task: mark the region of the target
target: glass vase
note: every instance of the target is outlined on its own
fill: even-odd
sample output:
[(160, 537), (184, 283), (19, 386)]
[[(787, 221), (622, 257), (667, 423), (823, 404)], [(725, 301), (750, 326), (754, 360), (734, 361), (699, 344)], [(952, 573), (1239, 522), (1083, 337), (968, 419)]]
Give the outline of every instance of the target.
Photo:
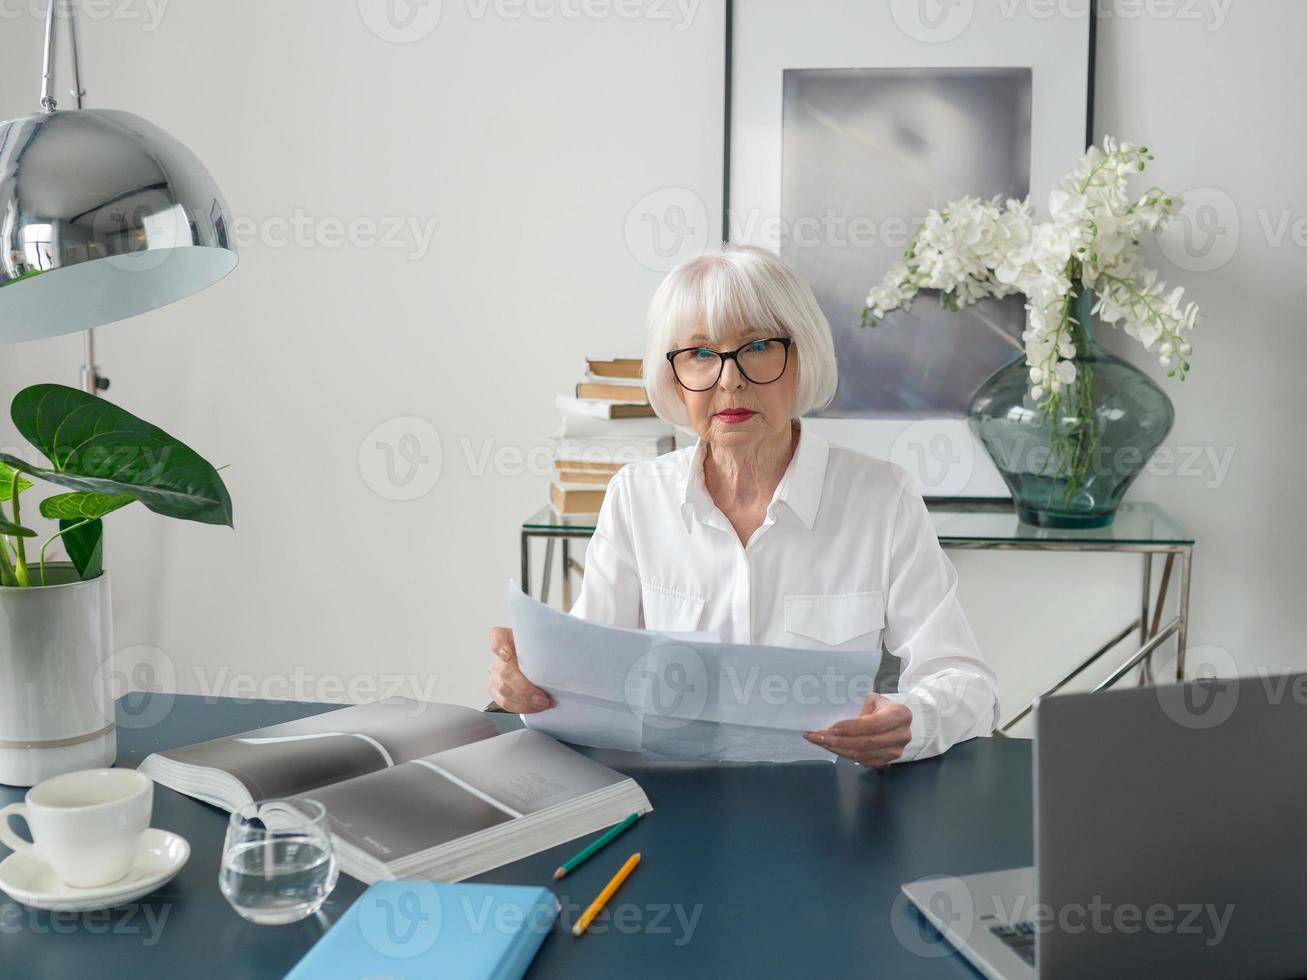
[(1169, 431), (1175, 418), (1172, 402), (1145, 372), (1104, 350), (1093, 337), (1092, 292), (1079, 288), (1070, 299), (1073, 316), (1070, 337), (1075, 346), (1076, 381), (1062, 388), (1056, 403), (1042, 406), (1029, 394), (1030, 381), (1024, 355), (1003, 366), (981, 385), (973, 397), (969, 412), (969, 424), (994, 462), (1010, 490), (1019, 519), (1032, 525), (1061, 528), (1095, 528), (1109, 525), (1125, 493)]

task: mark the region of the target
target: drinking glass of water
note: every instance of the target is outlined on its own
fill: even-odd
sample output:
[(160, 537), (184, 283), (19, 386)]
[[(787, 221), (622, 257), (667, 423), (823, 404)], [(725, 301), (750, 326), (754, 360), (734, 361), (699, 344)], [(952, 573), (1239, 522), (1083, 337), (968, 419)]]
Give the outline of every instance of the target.
[(227, 830), (219, 878), (220, 890), (235, 910), (247, 920), (260, 924), (287, 924), (312, 915), (320, 908), (336, 884), (339, 872), (331, 841), (325, 807), (318, 801), (302, 798), (291, 800), (269, 800), (248, 805), (232, 812)]

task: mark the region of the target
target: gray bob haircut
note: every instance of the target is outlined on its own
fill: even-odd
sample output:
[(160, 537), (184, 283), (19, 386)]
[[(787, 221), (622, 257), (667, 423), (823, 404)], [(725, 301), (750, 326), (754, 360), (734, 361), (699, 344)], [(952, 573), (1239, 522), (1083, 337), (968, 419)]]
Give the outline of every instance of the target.
[(667, 275), (654, 294), (649, 308), (647, 346), (643, 362), (644, 381), (654, 412), (665, 421), (686, 428), (690, 422), (677, 390), (679, 386), (665, 354), (687, 343), (693, 333), (704, 333), (719, 346), (724, 339), (756, 331), (793, 338), (798, 355), (799, 376), (794, 409), (795, 418), (828, 406), (837, 387), (837, 365), (831, 329), (809, 286), (775, 255), (757, 247), (726, 244), (682, 262)]

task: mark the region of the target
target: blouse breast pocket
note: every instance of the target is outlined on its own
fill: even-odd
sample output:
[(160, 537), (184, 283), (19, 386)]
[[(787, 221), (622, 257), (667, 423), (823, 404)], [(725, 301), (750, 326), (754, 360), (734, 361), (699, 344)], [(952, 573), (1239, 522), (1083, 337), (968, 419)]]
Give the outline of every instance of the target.
[(692, 632), (699, 629), (706, 602), (705, 598), (641, 581), (642, 614), (644, 629), (671, 632)]
[(819, 642), (827, 646), (879, 651), (885, 619), (885, 600), (883, 591), (863, 591), (851, 593), (790, 595), (784, 597), (784, 625), (787, 632)]

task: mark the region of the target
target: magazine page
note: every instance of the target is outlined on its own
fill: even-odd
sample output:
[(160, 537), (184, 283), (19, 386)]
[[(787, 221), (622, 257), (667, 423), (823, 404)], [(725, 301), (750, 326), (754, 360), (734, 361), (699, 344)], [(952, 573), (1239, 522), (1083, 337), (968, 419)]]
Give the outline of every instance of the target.
[(334, 784), (306, 794), (326, 806), (333, 832), (378, 860), (388, 863), (518, 818), (541, 812), (629, 779), (538, 732), (519, 730)]
[(340, 836), (366, 854), (386, 863), (513, 820), (515, 815), (472, 792), (421, 761), (410, 761), (382, 771), (374, 772), (320, 788), (305, 795), (325, 805), (333, 834)]
[(221, 770), (241, 781), (254, 800), (287, 796), (396, 765), (443, 750), (494, 736), (498, 732), (492, 721), (481, 712), (468, 707), (422, 702), (404, 698), (391, 699), (353, 706), (165, 752), (158, 754), (173, 763)]
[(488, 740), (448, 750), (421, 760), (500, 807), (521, 815), (535, 813), (625, 780), (625, 776), (536, 731), (519, 730)]

